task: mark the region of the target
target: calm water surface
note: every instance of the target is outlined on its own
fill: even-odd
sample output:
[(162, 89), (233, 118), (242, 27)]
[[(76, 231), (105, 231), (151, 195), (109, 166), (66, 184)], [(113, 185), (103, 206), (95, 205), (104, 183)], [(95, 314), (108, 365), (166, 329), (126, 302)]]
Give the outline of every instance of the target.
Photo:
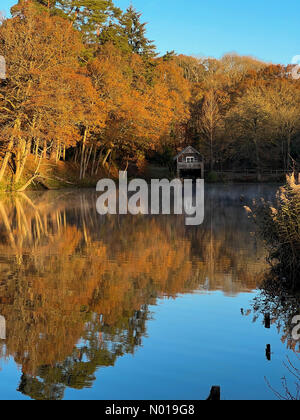
[[(289, 337), (289, 328), (281, 314), (273, 317), (270, 330), (264, 327), (261, 301), (253, 303), (260, 293), (257, 289), (268, 267), (265, 261), (265, 250), (253, 235), (254, 227), (242, 207), (256, 197), (272, 198), (276, 189), (272, 186), (222, 186), (206, 187), (205, 223), (198, 227), (186, 227), (182, 216), (99, 216), (96, 212), (96, 194), (92, 191), (65, 191), (0, 196), (0, 399), (206, 399), (212, 385), (221, 385), (223, 399), (276, 399), (265, 379), (276, 389), (281, 390), (281, 377), (286, 376), (293, 389), (293, 378), (284, 365), (288, 357), (296, 364), (297, 345)], [(273, 351), (271, 355), (265, 354), (268, 343)]]

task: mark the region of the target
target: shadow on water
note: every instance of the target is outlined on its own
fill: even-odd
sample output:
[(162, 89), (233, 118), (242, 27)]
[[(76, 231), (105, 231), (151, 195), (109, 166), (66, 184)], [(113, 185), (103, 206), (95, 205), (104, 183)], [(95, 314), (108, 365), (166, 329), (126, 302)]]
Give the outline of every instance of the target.
[[(100, 367), (114, 366), (118, 358), (126, 354), (134, 354), (147, 334), (147, 323), (152, 317), (150, 307), (163, 297), (174, 298), (179, 295), (196, 291), (203, 293), (219, 290), (230, 296), (256, 289), (263, 278), (266, 266), (263, 248), (252, 233), (252, 226), (241, 206), (261, 192), (254, 186), (250, 189), (242, 186), (233, 193), (220, 187), (211, 187), (206, 193), (205, 222), (200, 228), (185, 227), (183, 216), (102, 216), (97, 215), (95, 203), (97, 196), (93, 191), (54, 192), (11, 195), (0, 198), (0, 313), (6, 322), (6, 337), (0, 344), (0, 356), (4, 359), (12, 357), (22, 370), (18, 391), (35, 399), (62, 399), (67, 388), (78, 389), (91, 388), (95, 380), (95, 373)], [(266, 194), (274, 194), (268, 188)]]

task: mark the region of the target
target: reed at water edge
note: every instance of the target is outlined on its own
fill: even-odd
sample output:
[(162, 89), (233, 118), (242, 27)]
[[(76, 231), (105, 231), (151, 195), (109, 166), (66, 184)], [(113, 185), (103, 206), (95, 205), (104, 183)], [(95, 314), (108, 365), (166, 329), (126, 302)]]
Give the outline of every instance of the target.
[(293, 174), (286, 177), (286, 184), (277, 191), (275, 203), (266, 202), (263, 198), (258, 202), (254, 201), (252, 208), (245, 207), (247, 211), (257, 225), (259, 235), (264, 241), (269, 253), (268, 259), (272, 266), (273, 279), (283, 286), (295, 289), (300, 289), (300, 278), (299, 274), (300, 268), (300, 177)]

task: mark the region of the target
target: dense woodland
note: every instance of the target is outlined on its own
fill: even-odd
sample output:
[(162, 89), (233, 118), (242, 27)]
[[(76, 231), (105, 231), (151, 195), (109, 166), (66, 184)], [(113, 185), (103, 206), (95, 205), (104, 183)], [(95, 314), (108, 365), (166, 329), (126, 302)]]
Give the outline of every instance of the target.
[(46, 179), (49, 168), (61, 167), (64, 162), (68, 170), (75, 171), (78, 182), (99, 177), (103, 173), (113, 175), (119, 169), (134, 168), (142, 174), (149, 162), (153, 161), (168, 166), (179, 149), (189, 144), (194, 145), (204, 156), (208, 171), (254, 169), (259, 180), (265, 168), (286, 171), (294, 169), (300, 154), (300, 82), (292, 77), (292, 67), (265, 63), (250, 57), (227, 54), (220, 60), (208, 58), (201, 59), (177, 54), (173, 51), (159, 57), (154, 43), (148, 39), (141, 14), (131, 6), (124, 12), (114, 6), (111, 0), (23, 0), (11, 9), (12, 18), (2, 20), (0, 28), (0, 54), (6, 58), (7, 79), (0, 82), (0, 185), (2, 189), (24, 190), (34, 181)]

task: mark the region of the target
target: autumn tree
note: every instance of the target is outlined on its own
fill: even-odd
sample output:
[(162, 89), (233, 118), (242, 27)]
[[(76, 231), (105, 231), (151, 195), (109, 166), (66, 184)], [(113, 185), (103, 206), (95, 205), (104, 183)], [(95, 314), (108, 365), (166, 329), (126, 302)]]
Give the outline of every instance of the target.
[[(242, 168), (246, 165), (257, 170), (258, 180), (264, 165), (289, 171), (299, 153), (300, 128), (299, 123), (299, 81), (291, 80), (290, 67), (266, 64), (252, 57), (243, 57), (236, 54), (227, 54), (220, 59), (177, 55), (173, 50), (158, 58), (155, 46), (148, 38), (142, 15), (131, 6), (124, 13), (114, 5), (112, 0), (20, 0), (12, 9), (12, 18), (4, 21), (0, 28), (0, 54), (6, 57), (8, 78), (0, 84), (0, 129), (1, 133), (0, 152), (0, 181), (7, 181), (10, 173), (12, 189), (25, 189), (39, 174), (49, 157), (52, 166), (63, 160), (70, 160), (78, 172), (78, 179), (83, 180), (88, 176), (95, 177), (102, 170), (111, 174), (128, 167), (130, 162), (141, 169), (145, 166), (147, 157), (166, 151), (168, 157), (187, 144), (193, 144), (200, 149), (211, 171), (219, 167)], [(32, 156), (36, 167), (23, 179)], [(267, 150), (273, 150), (267, 159)]]
[[(73, 26), (81, 32), (85, 41), (91, 43), (97, 40), (101, 31), (107, 23), (115, 20), (121, 14), (121, 10), (114, 5), (112, 0), (31, 0), (33, 1), (42, 7), (49, 10), (52, 15), (58, 15), (64, 17), (70, 21)], [(19, 0), (19, 3), (23, 3), (25, 0)]]
[[(55, 150), (57, 160), (65, 147), (69, 147), (76, 142), (76, 132), (80, 132), (80, 124), (87, 121), (83, 116), (87, 114), (91, 120), (91, 112), (90, 103), (96, 106), (98, 98), (93, 92), (91, 81), (87, 78), (79, 67), (78, 56), (83, 47), (77, 34), (71, 26), (63, 19), (38, 12), (34, 6), (26, 5), (20, 14), (13, 19), (6, 21), (0, 31), (0, 40), (2, 47), (2, 51), (6, 58), (8, 67), (8, 80), (1, 90), (0, 103), (1, 110), (0, 125), (6, 148), (6, 152), (1, 166), (0, 176), (4, 176), (9, 160), (14, 173), (14, 184), (19, 185), (29, 154), (34, 150), (38, 150), (41, 144), (44, 149), (43, 157), (45, 157), (47, 147), (52, 146), (52, 154)], [(94, 112), (93, 121), (99, 122), (98, 113)], [(32, 176), (38, 176), (38, 172)]]
[(218, 132), (221, 128), (222, 122), (222, 118), (219, 107), (218, 98), (216, 92), (212, 89), (207, 92), (204, 98), (201, 113), (199, 124), (199, 129), (203, 136), (204, 140), (208, 143), (210, 159), (210, 168), (212, 172), (214, 168), (215, 158), (215, 143)]
[(206, 69), (202, 59), (183, 55), (178, 55), (175, 59), (177, 63), (183, 70), (185, 79), (189, 81), (192, 84), (198, 84), (202, 81), (203, 81), (206, 76)]
[(262, 148), (268, 138), (268, 132), (270, 120), (269, 114), (265, 107), (265, 99), (264, 92), (258, 88), (254, 88), (248, 90), (248, 91), (227, 114), (227, 124), (228, 130), (231, 130), (232, 135), (236, 141), (240, 141), (242, 149), (239, 151), (243, 150), (244, 146), (248, 147), (245, 157), (251, 160), (251, 148), (254, 147), (254, 158), (253, 162), (256, 167), (257, 175), (257, 179), (261, 181), (261, 171), (262, 167), (261, 160), (261, 156)]
[(295, 138), (296, 134), (300, 132), (300, 92), (298, 84), (290, 80), (284, 79), (277, 79), (275, 83), (271, 86), (268, 89), (265, 96), (266, 103), (266, 107), (268, 107), (273, 126), (282, 142), (282, 153), (283, 167), (286, 171), (290, 171), (293, 167), (292, 160), (293, 156), (292, 149), (292, 142)]
[(108, 117), (102, 137), (102, 143), (107, 152), (104, 157), (104, 163), (107, 159), (107, 154), (111, 155), (117, 148), (120, 160), (124, 162), (124, 166), (128, 161), (143, 162), (145, 150), (156, 150), (163, 135), (170, 135), (171, 130), (177, 128), (187, 117), (187, 104), (189, 97), (189, 89), (180, 69), (175, 63), (167, 63), (159, 59), (154, 67), (151, 84), (147, 77), (147, 64), (139, 54), (126, 55), (110, 44), (105, 44), (101, 50), (96, 60), (88, 67), (95, 86), (99, 93), (101, 99), (107, 106)]

